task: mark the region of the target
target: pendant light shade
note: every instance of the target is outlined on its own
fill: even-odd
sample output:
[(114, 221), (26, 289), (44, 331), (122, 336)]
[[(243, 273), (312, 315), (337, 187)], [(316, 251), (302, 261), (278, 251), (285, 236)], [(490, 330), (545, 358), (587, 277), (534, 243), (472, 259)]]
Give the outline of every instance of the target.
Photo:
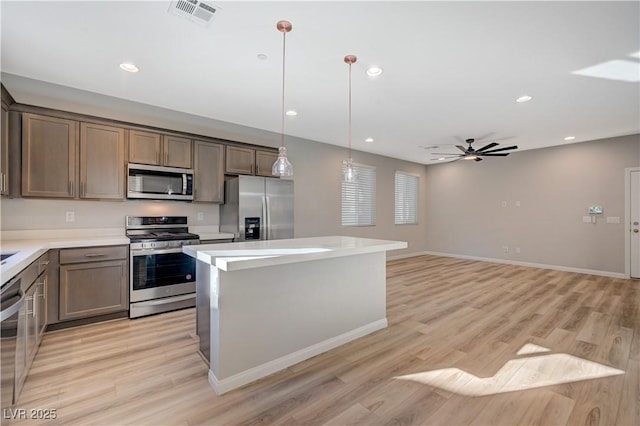
[(278, 159), (275, 161), (272, 167), (272, 175), (281, 176), (293, 176), (293, 168), (287, 157), (286, 152), (286, 147), (282, 145), (279, 149)]
[(342, 178), (344, 182), (352, 183), (357, 181), (357, 173), (353, 166), (351, 143), (352, 112), (351, 77), (351, 65), (357, 61), (357, 57), (354, 55), (348, 55), (344, 57), (344, 62), (349, 65), (349, 75), (348, 98), (348, 160), (344, 163), (346, 167), (344, 169)]
[(272, 167), (272, 175), (279, 176), (293, 176), (293, 168), (287, 157), (285, 143), (285, 64), (286, 42), (286, 34), (292, 30), (292, 25), (289, 21), (282, 20), (277, 23), (277, 28), (283, 35), (283, 42), (282, 47), (283, 51), (282, 60), (282, 98), (281, 121), (281, 143), (277, 160), (274, 163)]

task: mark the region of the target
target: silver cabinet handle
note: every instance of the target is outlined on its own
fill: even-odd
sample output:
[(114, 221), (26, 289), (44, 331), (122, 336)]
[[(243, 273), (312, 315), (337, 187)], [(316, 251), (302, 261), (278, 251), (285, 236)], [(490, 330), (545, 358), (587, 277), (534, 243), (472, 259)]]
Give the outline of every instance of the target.
[(25, 298), (25, 303), (29, 303), (27, 302), (31, 301), (32, 303), (32, 308), (33, 309), (29, 310), (28, 304), (27, 304), (26, 309), (26, 314), (29, 315), (35, 315), (34, 312), (35, 310), (33, 304), (34, 306), (33, 300), (34, 300), (33, 296), (28, 296), (26, 297)]
[(45, 298), (45, 291), (44, 293), (45, 287), (45, 282), (42, 282), (37, 284), (42, 286), (42, 292), (37, 296), (43, 299)]
[(89, 258), (102, 257), (107, 255), (103, 253), (102, 253), (88, 253), (84, 255), (85, 257)]

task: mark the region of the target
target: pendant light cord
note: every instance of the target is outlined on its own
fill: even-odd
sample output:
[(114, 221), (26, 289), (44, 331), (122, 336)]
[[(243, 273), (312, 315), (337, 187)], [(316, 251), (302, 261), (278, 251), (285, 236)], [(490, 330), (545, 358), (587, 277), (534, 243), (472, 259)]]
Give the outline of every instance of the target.
[(286, 43), (286, 31), (283, 31), (283, 43), (282, 66), (282, 96), (281, 121), (282, 119), (281, 126), (281, 146), (285, 148), (285, 65)]
[(349, 121), (348, 119), (349, 131), (348, 137), (349, 145), (349, 150), (348, 155), (350, 160), (352, 157), (351, 147), (352, 131), (352, 100), (351, 77), (352, 63), (349, 63), (349, 94), (348, 98), (349, 108)]

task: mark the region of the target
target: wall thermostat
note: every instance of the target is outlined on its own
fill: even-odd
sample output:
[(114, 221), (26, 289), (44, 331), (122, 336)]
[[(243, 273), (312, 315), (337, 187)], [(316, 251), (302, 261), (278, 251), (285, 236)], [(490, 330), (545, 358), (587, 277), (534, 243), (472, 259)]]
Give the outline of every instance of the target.
[(588, 213), (591, 214), (602, 214), (603, 212), (603, 207), (601, 206), (592, 206), (588, 208)]

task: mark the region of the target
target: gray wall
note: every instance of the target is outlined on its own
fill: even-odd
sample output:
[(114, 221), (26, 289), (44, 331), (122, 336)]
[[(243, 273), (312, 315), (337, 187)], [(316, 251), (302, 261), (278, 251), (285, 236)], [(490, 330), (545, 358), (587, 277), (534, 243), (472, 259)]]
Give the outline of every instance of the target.
[[(30, 199), (17, 198), (15, 199), (3, 199), (1, 203), (1, 230), (63, 229), (86, 228), (125, 228), (125, 215), (142, 215), (155, 216), (172, 215), (187, 216), (190, 224), (197, 226), (219, 226), (219, 209), (217, 205), (177, 202), (131, 201), (118, 202), (112, 201), (86, 201)], [(66, 211), (73, 211), (75, 215), (75, 221), (71, 223), (65, 221), (65, 215)], [(203, 213), (203, 220), (199, 221), (197, 216), (199, 212)]]
[[(357, 151), (352, 152), (354, 163), (363, 164), (376, 167), (376, 226), (349, 227), (341, 225), (341, 163), (347, 156), (347, 150), (336, 146), (303, 140), (294, 139), (288, 143), (287, 150), (294, 169), (296, 207), (295, 232), (297, 237), (329, 235), (343, 235), (367, 238), (375, 238), (406, 241), (409, 245), (408, 249), (390, 252), (389, 255), (394, 257), (426, 250), (427, 199), (424, 190), (426, 179), (426, 169), (423, 165)], [(419, 176), (419, 202), (418, 209), (419, 217), (417, 225), (394, 225), (394, 196), (395, 174), (396, 170), (412, 173)]]
[[(625, 273), (625, 168), (638, 166), (640, 155), (640, 135), (628, 136), (513, 153), (507, 158), (491, 158), (478, 163), (465, 161), (427, 166), (426, 187), (424, 193), (427, 203), (427, 251), (515, 261), (616, 273)], [(602, 205), (605, 213), (597, 218), (597, 223), (582, 223), (588, 207), (594, 205)], [(606, 217), (620, 217), (620, 224), (606, 223)], [(509, 246), (509, 252), (505, 254), (503, 246)], [(515, 252), (516, 247), (520, 248), (520, 254)]]

